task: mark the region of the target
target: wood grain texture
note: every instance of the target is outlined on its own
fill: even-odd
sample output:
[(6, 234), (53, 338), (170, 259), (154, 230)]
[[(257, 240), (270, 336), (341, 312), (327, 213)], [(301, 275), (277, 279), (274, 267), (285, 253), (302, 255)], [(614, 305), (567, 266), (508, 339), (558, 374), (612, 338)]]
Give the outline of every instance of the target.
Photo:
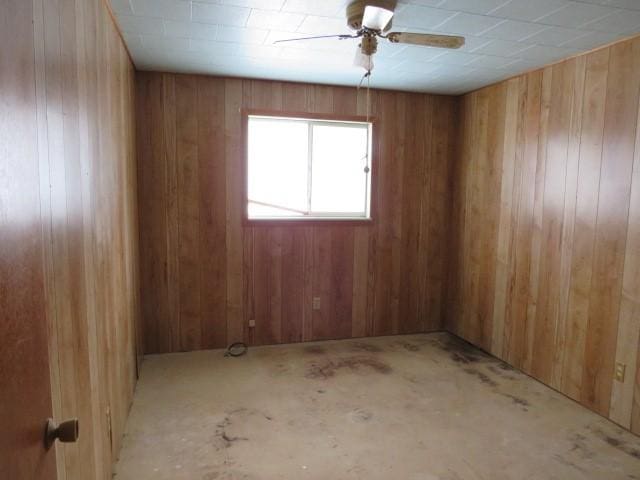
[[(448, 242), (448, 204), (457, 101), (453, 98), (372, 90), (372, 108), (378, 134), (373, 145), (378, 163), (378, 187), (373, 200), (380, 207), (375, 223), (364, 226), (276, 226), (243, 224), (241, 108), (337, 115), (366, 115), (366, 93), (352, 88), (142, 72), (137, 74), (138, 156), (140, 223), (142, 303), (146, 353), (166, 352), (225, 346), (240, 339), (255, 345), (438, 330), (443, 328)], [(321, 296), (321, 310), (311, 310), (312, 297)], [(177, 186), (171, 183), (172, 171), (177, 175)], [(178, 297), (180, 309), (170, 306)], [(249, 319), (256, 322), (255, 328), (248, 328)], [(183, 335), (175, 336), (175, 325)]]
[(3, 434), (0, 440), (0, 479), (34, 479), (53, 480), (57, 477), (55, 452), (45, 450), (43, 436), (46, 419), (52, 416), (52, 396), (49, 371), (47, 314), (43, 262), (43, 245), (42, 228), (47, 222), (41, 215), (38, 147), (37, 98), (35, 89), (36, 71), (34, 61), (33, 4), (19, 0), (11, 0), (0, 3), (0, 42), (3, 46), (0, 55), (0, 340), (0, 428)]
[(139, 306), (138, 261), (138, 221), (136, 189), (134, 99), (134, 69), (105, 4), (98, 0), (33, 0), (33, 26), (36, 104), (40, 189), (40, 207), (43, 219), (41, 230), (44, 240), (44, 283), (46, 293), (54, 416), (59, 420), (78, 417), (80, 422), (80, 439), (77, 443), (56, 445), (58, 479), (111, 479), (113, 461), (117, 458), (136, 379)]
[[(640, 38), (635, 38), (466, 95), (461, 100), (460, 143), (453, 179), (454, 232), (452, 239), (460, 250), (450, 266), (447, 325), (449, 329), (621, 425), (640, 434), (639, 410), (640, 396), (637, 353), (640, 330), (638, 312), (638, 157), (640, 82)], [(612, 379), (615, 361), (627, 364), (627, 374), (624, 383)]]

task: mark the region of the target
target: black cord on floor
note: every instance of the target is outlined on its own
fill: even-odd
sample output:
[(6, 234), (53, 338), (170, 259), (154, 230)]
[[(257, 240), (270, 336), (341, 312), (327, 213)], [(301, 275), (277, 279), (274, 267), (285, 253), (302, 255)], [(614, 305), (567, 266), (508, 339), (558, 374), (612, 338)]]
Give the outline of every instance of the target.
[(246, 354), (248, 350), (247, 344), (240, 342), (235, 342), (228, 346), (227, 350), (224, 355), (226, 357), (239, 357)]

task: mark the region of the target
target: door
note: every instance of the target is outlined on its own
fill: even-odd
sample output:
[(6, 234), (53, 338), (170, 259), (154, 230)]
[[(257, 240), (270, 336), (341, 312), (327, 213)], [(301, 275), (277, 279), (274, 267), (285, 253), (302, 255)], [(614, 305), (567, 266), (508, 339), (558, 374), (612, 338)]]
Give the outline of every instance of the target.
[(0, 6), (0, 360), (0, 478), (16, 480), (52, 480), (56, 478), (54, 448), (47, 450), (44, 445), (45, 423), (52, 413), (43, 266), (42, 223), (40, 212), (36, 110), (32, 1), (22, 0), (1, 0)]

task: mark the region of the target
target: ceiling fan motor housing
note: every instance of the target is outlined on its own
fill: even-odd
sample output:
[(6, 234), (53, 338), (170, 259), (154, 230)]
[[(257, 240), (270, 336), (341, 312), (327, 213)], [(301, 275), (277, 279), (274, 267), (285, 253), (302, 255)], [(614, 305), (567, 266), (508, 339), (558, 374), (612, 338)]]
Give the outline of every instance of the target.
[[(387, 10), (394, 11), (396, 6), (396, 0), (353, 0), (347, 7), (346, 14), (348, 27), (356, 32), (362, 29), (362, 24), (364, 13), (366, 6), (373, 6), (386, 9)], [(390, 21), (383, 30), (386, 31), (390, 29), (392, 25), (392, 21)]]
[(361, 42), (361, 46), (360, 44), (362, 54), (367, 55), (374, 55), (377, 51), (377, 47), (378, 43), (376, 37), (372, 35), (363, 35)]

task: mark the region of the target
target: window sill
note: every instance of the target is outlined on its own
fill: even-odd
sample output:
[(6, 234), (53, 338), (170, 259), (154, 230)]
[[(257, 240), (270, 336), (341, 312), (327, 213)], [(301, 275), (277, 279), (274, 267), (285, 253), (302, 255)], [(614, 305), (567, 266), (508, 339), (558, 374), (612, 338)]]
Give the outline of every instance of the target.
[(295, 219), (289, 219), (285, 218), (281, 219), (271, 218), (260, 219), (250, 218), (245, 218), (243, 222), (243, 226), (262, 227), (337, 227), (335, 226), (352, 227), (356, 226), (365, 227), (374, 226), (374, 220), (370, 218), (369, 219), (347, 218), (343, 219), (333, 218), (321, 219), (323, 218)]

